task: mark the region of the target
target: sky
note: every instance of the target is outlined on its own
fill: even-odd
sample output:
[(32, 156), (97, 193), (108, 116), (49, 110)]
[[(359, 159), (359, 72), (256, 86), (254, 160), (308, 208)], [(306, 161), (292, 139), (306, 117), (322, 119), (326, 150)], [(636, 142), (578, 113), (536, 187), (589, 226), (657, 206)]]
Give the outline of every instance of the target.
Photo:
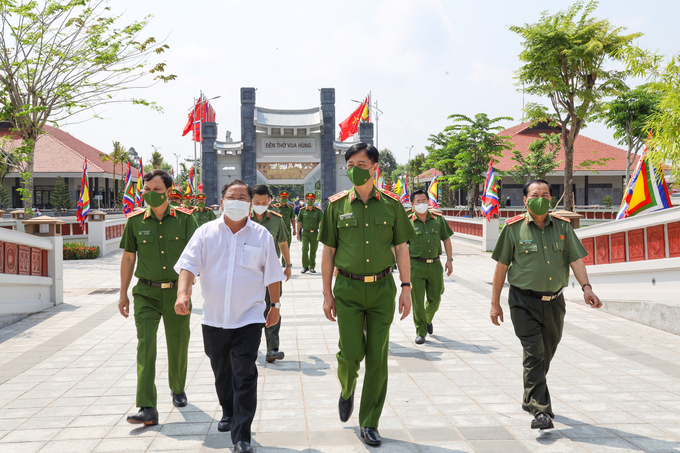
[[(521, 122), (523, 102), (547, 100), (522, 95), (514, 84), (514, 73), (520, 66), (521, 39), (507, 27), (536, 22), (546, 8), (552, 13), (568, 8), (571, 2), (562, 0), (469, 1), (451, 0), (387, 0), (299, 1), (263, 0), (253, 1), (197, 0), (191, 3), (174, 0), (112, 0), (109, 4), (125, 24), (152, 14), (153, 18), (142, 36), (152, 36), (169, 44), (169, 50), (151, 61), (166, 61), (166, 74), (176, 74), (177, 80), (131, 91), (123, 97), (141, 97), (159, 104), (164, 110), (160, 113), (141, 105), (119, 104), (97, 108), (95, 113), (104, 119), (90, 119), (93, 112), (84, 112), (62, 126), (66, 131), (103, 152), (111, 152), (113, 140), (134, 148), (148, 162), (155, 146), (174, 167), (177, 159), (193, 158), (194, 148), (190, 135), (180, 136), (193, 100), (202, 90), (212, 101), (217, 114), (219, 141), (231, 130), (233, 139), (240, 140), (240, 87), (256, 87), (256, 105), (269, 108), (302, 109), (320, 105), (320, 88), (333, 87), (336, 91), (336, 123), (340, 123), (370, 91), (382, 113), (378, 125), (378, 147), (391, 149), (399, 163), (406, 163), (412, 146), (411, 156), (424, 151), (429, 137), (451, 124), (448, 115), (485, 113), (492, 117), (511, 117), (515, 120), (499, 122), (506, 128)], [(668, 55), (680, 53), (680, 35), (677, 31), (680, 2), (655, 0), (642, 3), (628, 0), (604, 0), (594, 14), (631, 33), (644, 33), (637, 45)], [(581, 134), (616, 146), (611, 130), (600, 124), (591, 124)]]

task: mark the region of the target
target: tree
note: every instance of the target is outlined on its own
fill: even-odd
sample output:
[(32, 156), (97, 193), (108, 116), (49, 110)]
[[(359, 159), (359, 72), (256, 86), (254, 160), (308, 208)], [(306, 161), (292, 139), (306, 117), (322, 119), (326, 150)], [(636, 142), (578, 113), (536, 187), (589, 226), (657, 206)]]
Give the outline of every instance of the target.
[(529, 153), (526, 157), (517, 149), (512, 150), (513, 158), (518, 164), (505, 173), (510, 176), (517, 182), (523, 184), (534, 179), (544, 179), (547, 174), (552, 172), (562, 161), (557, 161), (557, 157), (560, 147), (560, 135), (554, 134), (547, 134), (541, 133), (539, 137), (528, 146)]
[(121, 166), (121, 181), (122, 179), (123, 167), (125, 163), (127, 163), (129, 158), (128, 153), (122, 145), (117, 141), (113, 141), (113, 152), (110, 154), (100, 153), (100, 159), (105, 162), (111, 162), (113, 166), (114, 194), (114, 205), (118, 205), (118, 197), (121, 192), (121, 186), (116, 191), (116, 166), (120, 164)]
[(562, 143), (565, 155), (565, 209), (573, 210), (574, 205), (573, 188), (573, 168), (574, 144), (582, 128), (604, 108), (604, 98), (620, 94), (625, 88), (624, 80), (626, 72), (604, 69), (608, 62), (621, 59), (619, 52), (632, 41), (639, 37), (640, 33), (622, 35), (623, 28), (614, 28), (608, 21), (589, 17), (598, 4), (594, 0), (586, 4), (578, 0), (573, 6), (552, 16), (545, 11), (537, 23), (520, 26), (511, 26), (510, 30), (521, 36), (523, 49), (519, 56), (524, 65), (516, 72), (518, 89), (529, 94), (548, 98), (552, 107), (551, 111), (546, 107), (537, 103), (529, 103), (524, 107), (525, 119), (535, 122), (548, 120), (551, 125), (561, 125)]
[(425, 153), (420, 153), (415, 155), (413, 159), (407, 164), (408, 168), (408, 177), (411, 181), (414, 187), (419, 184), (417, 177), (421, 174), (428, 169), (426, 161), (426, 157)]
[(154, 152), (152, 154), (151, 161), (151, 165), (153, 169), (160, 169), (164, 163), (164, 159), (162, 155), (155, 146), (154, 148)]
[(5, 136), (0, 138), (0, 208), (9, 207), (11, 203), (10, 189), (4, 186), (4, 180), (9, 173), (20, 169), (20, 161), (18, 153), (15, 149), (11, 149), (8, 145), (10, 141), (9, 137)]
[(132, 167), (139, 169), (139, 156), (134, 147), (130, 147), (128, 150), (128, 157)]
[(652, 114), (656, 111), (660, 98), (660, 92), (651, 90), (649, 86), (643, 85), (632, 90), (625, 92), (606, 105), (607, 109), (603, 113), (602, 118), (607, 127), (614, 129), (614, 138), (618, 139), (619, 143), (627, 146), (626, 171), (624, 187), (628, 185), (631, 169), (635, 161), (634, 157), (642, 148), (650, 132), (646, 125)]
[(472, 119), (462, 114), (454, 114), (447, 117), (453, 120), (454, 124), (448, 126), (439, 134), (430, 136), (429, 141), (433, 144), (428, 148), (429, 154), (428, 159), (435, 167), (445, 174), (438, 179), (448, 181), (453, 188), (460, 188), (468, 190), (468, 207), (471, 217), (474, 213), (474, 208), (478, 195), (479, 184), (484, 182), (491, 156), (501, 156), (504, 150), (511, 149), (513, 145), (508, 136), (498, 136), (495, 131), (504, 130), (503, 126), (493, 124), (503, 120), (512, 121), (512, 117), (489, 118), (485, 113), (479, 113)]
[(61, 176), (57, 176), (54, 189), (51, 195), (50, 202), (54, 210), (60, 211), (63, 210), (73, 209), (76, 203), (71, 199), (68, 187), (65, 182)]
[(175, 79), (174, 75), (164, 76), (165, 63), (151, 63), (151, 56), (165, 52), (168, 47), (151, 37), (144, 39), (140, 36), (149, 23), (150, 17), (127, 24), (120, 24), (120, 15), (113, 14), (103, 0), (55, 0), (33, 1), (0, 0), (0, 118), (11, 123), (13, 131), (22, 139), (22, 198), (27, 215), (31, 216), (35, 145), (48, 121), (57, 126), (71, 116), (106, 104), (126, 102), (147, 106), (159, 110), (156, 104), (140, 98), (119, 99), (115, 96), (122, 90), (146, 87), (155, 82), (132, 85), (151, 74), (156, 76), (152, 80), (165, 82)]
[(386, 148), (379, 152), (379, 167), (384, 177), (391, 177), (392, 173), (397, 167), (397, 163), (393, 153), (388, 149)]

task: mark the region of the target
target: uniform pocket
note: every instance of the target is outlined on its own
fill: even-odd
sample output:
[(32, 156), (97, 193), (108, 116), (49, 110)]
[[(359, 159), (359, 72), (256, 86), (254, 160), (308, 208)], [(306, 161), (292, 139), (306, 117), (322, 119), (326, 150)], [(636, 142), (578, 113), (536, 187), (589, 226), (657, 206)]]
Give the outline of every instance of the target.
[(516, 257), (517, 263), (521, 268), (526, 269), (532, 269), (538, 267), (538, 257), (537, 253), (536, 253), (538, 249), (536, 244), (522, 244), (518, 246), (518, 252)]
[(252, 269), (258, 269), (259, 267), (260, 258), (262, 249), (261, 248), (247, 245), (243, 245), (243, 251), (241, 257), (241, 264), (245, 267)]
[(147, 235), (143, 234), (142, 235), (138, 234), (136, 237), (137, 245), (138, 246), (138, 250), (144, 250), (148, 247), (152, 246), (154, 242), (154, 237), (150, 234)]
[(339, 219), (337, 223), (339, 240), (345, 243), (352, 243), (357, 241), (358, 233), (357, 222), (357, 218), (350, 218), (346, 219)]
[(379, 216), (375, 218), (375, 224), (381, 234), (389, 234), (393, 231), (394, 225), (394, 217)]
[(181, 231), (173, 234), (169, 234), (167, 238), (168, 247), (169, 253), (173, 254), (173, 256), (179, 256), (183, 251), (186, 244), (186, 235), (185, 231)]

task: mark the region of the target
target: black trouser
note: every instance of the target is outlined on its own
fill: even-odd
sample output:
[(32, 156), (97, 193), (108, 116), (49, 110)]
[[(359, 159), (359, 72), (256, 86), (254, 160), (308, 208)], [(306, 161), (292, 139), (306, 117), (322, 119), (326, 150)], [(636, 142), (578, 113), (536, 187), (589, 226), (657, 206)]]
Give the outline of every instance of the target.
[(251, 442), (251, 426), (255, 415), (257, 402), (257, 382), (258, 374), (256, 362), (264, 324), (258, 323), (235, 329), (223, 329), (202, 325), (205, 353), (210, 359), (215, 378), (215, 385), (218, 399), (223, 411), (223, 416), (232, 417), (231, 439), (235, 443), (240, 441)]
[[(265, 327), (265, 337), (267, 345), (267, 351), (274, 350), (279, 350), (280, 341), (279, 340), (279, 335), (281, 324), (281, 316), (279, 322), (274, 325), (269, 327)], [(269, 312), (271, 307), (271, 301), (269, 291), (267, 286), (265, 297), (266, 307), (264, 314), (264, 317), (267, 318)], [(280, 296), (282, 293), (282, 282), (280, 282)]]

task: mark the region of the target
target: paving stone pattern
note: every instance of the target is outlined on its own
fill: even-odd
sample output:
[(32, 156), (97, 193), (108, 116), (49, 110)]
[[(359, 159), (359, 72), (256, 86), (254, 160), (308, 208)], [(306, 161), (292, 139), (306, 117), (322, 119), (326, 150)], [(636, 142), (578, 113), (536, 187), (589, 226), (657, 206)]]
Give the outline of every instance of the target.
[[(581, 301), (569, 302), (564, 337), (552, 366), (549, 381), (556, 414), (556, 429), (544, 432), (530, 430), (531, 416), (521, 410), (521, 350), (505, 307), (506, 322), (500, 327), (492, 326), (488, 313), (494, 263), (488, 255), (454, 241), (454, 274), (446, 280), (445, 298), (434, 322), (435, 331), (424, 346), (415, 346), (413, 320), (395, 321), (391, 329), (389, 391), (380, 426), (384, 442), (378, 452), (506, 452), (680, 452), (680, 337), (585, 307)], [(188, 407), (173, 408), (168, 388), (165, 341), (159, 337), (157, 362), (160, 426), (139, 428), (125, 422), (125, 416), (134, 411), (136, 335), (133, 318), (126, 320), (117, 313), (120, 253), (91, 261), (65, 261), (65, 303), (0, 329), (0, 453), (103, 452), (196, 452), (231, 451), (230, 436), (216, 431), (219, 411), (210, 365), (203, 352), (200, 324), (202, 301), (197, 284), (191, 323), (192, 333), (189, 354)], [(254, 426), (256, 452), (355, 452), (374, 451), (362, 443), (358, 431), (357, 409), (348, 423), (341, 423), (336, 412), (340, 389), (335, 375), (338, 329), (322, 315), (321, 274), (300, 274), (300, 243), (293, 241), (294, 277), (283, 286), (281, 344), (287, 359), (269, 365), (264, 362), (264, 341), (259, 355), (258, 409)]]

